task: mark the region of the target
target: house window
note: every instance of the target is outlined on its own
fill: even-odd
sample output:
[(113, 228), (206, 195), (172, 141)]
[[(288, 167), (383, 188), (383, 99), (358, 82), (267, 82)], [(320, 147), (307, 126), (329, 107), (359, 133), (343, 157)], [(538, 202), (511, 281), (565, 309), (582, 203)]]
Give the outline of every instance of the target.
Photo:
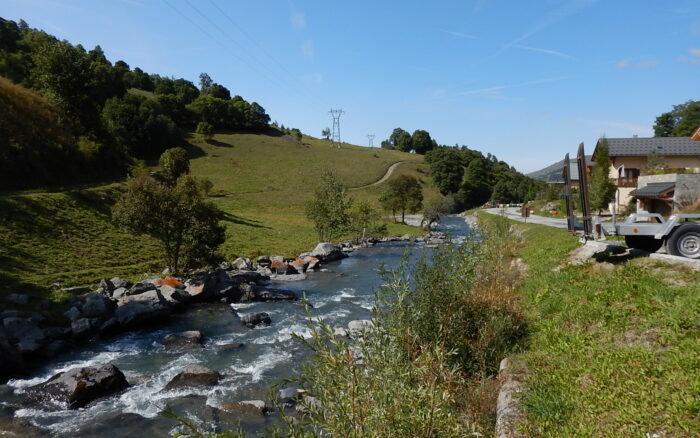
[(638, 178), (640, 174), (640, 170), (638, 169), (629, 169), (625, 168), (624, 171), (624, 175), (622, 175), (623, 178), (630, 179), (634, 179)]

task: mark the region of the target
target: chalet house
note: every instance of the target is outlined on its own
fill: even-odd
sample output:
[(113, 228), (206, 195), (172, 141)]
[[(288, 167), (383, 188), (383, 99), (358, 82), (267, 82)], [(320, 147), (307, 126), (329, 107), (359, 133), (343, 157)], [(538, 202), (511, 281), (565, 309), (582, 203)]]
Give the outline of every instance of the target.
[(632, 197), (631, 192), (638, 187), (639, 178), (649, 166), (649, 160), (652, 156), (662, 161), (669, 173), (674, 173), (674, 170), (681, 173), (689, 172), (700, 173), (700, 141), (694, 141), (695, 136), (700, 137), (700, 132), (696, 132), (693, 137), (614, 138), (602, 139), (598, 141), (593, 156), (594, 161), (602, 140), (607, 142), (611, 163), (609, 177), (615, 181), (617, 186), (617, 194), (610, 208), (618, 211), (626, 206)]

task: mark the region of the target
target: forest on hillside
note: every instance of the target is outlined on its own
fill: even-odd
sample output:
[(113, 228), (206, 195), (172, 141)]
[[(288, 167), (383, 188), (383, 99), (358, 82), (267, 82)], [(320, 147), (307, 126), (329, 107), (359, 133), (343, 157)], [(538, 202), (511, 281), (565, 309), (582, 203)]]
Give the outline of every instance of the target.
[(202, 73), (198, 86), (188, 80), (171, 78), (145, 72), (137, 67), (132, 69), (125, 61), (110, 62), (98, 45), (90, 51), (31, 27), (22, 20), (18, 23), (0, 18), (0, 106), (4, 115), (0, 120), (0, 189), (15, 189), (100, 180), (124, 175), (128, 166), (137, 160), (158, 157), (163, 151), (181, 143), (184, 130), (192, 130), (199, 124), (215, 129), (255, 132), (267, 131), (270, 119), (264, 108), (256, 102), (250, 103)]

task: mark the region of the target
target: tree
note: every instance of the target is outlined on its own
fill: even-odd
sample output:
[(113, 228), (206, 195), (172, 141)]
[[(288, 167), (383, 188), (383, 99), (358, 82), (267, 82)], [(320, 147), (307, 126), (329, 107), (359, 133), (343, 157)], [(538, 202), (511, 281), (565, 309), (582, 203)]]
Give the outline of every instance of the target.
[(423, 197), (419, 181), (415, 177), (408, 175), (401, 175), (390, 181), (388, 189), (382, 196), (380, 200), (387, 210), (391, 210), (392, 212), (401, 211), (401, 221), (405, 224), (405, 216), (406, 212), (413, 213), (417, 212), (422, 206)]
[(225, 241), (225, 227), (220, 224), (223, 214), (214, 204), (204, 201), (201, 196), (194, 179), (185, 175), (180, 177), (175, 185), (163, 184), (148, 176), (142, 176), (131, 179), (127, 184), (125, 192), (113, 208), (113, 216), (116, 222), (130, 230), (139, 233), (149, 234), (161, 242), (166, 266), (173, 275), (179, 275), (187, 269), (214, 262), (216, 249)]
[(189, 173), (189, 158), (185, 149), (178, 147), (166, 149), (160, 157), (159, 163), (162, 169), (163, 174), (168, 181), (173, 184), (177, 181), (179, 177)]
[(691, 136), (696, 129), (700, 126), (700, 101), (690, 100), (682, 104), (675, 105), (670, 112), (663, 113), (657, 117), (654, 126), (654, 130), (655, 136), (660, 137), (672, 136), (679, 137)]
[(449, 147), (441, 147), (427, 152), (425, 158), (430, 166), (432, 178), (441, 193), (444, 195), (457, 192), (463, 177), (464, 169), (462, 162), (462, 158), (459, 150)]
[(326, 140), (330, 140), (331, 132), (330, 128), (327, 127), (322, 130), (322, 135)]
[(486, 158), (480, 157), (472, 160), (468, 165), (464, 172), (458, 195), (459, 200), (462, 206), (471, 207), (483, 205), (490, 197), (490, 188), (486, 180), (488, 175)]
[(591, 176), (589, 185), (590, 199), (590, 208), (600, 212), (608, 207), (608, 204), (615, 198), (616, 187), (612, 180), (610, 180), (609, 175), (611, 163), (606, 139), (601, 139), (598, 144), (594, 158), (594, 163), (591, 172)]
[(314, 198), (306, 204), (306, 217), (313, 221), (320, 242), (326, 242), (338, 236), (346, 230), (349, 223), (349, 210), (352, 204), (352, 199), (347, 197), (346, 193), (346, 189), (334, 171), (329, 169), (322, 173), (320, 182), (314, 193)]
[(214, 131), (214, 127), (210, 123), (204, 122), (199, 122), (196, 128), (196, 133), (199, 134), (207, 141), (211, 140), (213, 137)]
[(222, 99), (227, 100), (231, 100), (231, 95), (229, 90), (225, 87), (217, 83), (214, 83), (209, 87), (203, 90), (202, 93), (213, 97)]
[(366, 238), (382, 234), (386, 229), (386, 224), (379, 224), (378, 222), (381, 218), (379, 213), (367, 200), (363, 200), (354, 203), (349, 213), (349, 231), (352, 233), (355, 243), (359, 244), (365, 240)]
[(404, 152), (410, 152), (413, 148), (411, 135), (407, 132), (403, 130), (398, 137), (395, 147), (397, 149)]
[(408, 134), (407, 132), (402, 129), (402, 128), (398, 127), (393, 130), (388, 140), (389, 142), (393, 147), (393, 148), (397, 148), (398, 142), (398, 140), (402, 133), (406, 132)]
[(411, 138), (412, 147), (417, 154), (423, 154), (423, 155), (434, 147), (434, 142), (427, 131), (423, 130), (415, 130)]
[(450, 212), (452, 207), (449, 200), (443, 196), (439, 195), (431, 197), (424, 203), (423, 218), (421, 226), (425, 226), (427, 230), (431, 230), (432, 224), (440, 221), (440, 215), (445, 214)]
[(213, 85), (213, 80), (207, 73), (204, 72), (200, 73), (199, 78), (200, 91), (203, 91), (209, 88)]

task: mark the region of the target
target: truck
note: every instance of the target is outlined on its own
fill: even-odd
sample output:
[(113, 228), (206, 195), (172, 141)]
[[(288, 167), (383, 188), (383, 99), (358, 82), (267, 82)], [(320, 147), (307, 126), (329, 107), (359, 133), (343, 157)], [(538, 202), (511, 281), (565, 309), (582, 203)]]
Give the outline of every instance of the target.
[(577, 155), (577, 163), (579, 175), (579, 191), (582, 213), (582, 222), (574, 214), (569, 163), (569, 153), (566, 154), (562, 171), (565, 183), (564, 192), (567, 214), (567, 223), (569, 231), (579, 236), (581, 240), (605, 240), (607, 236), (623, 236), (628, 247), (654, 252), (665, 246), (668, 254), (694, 259), (700, 259), (700, 214), (672, 214), (667, 219), (657, 213), (633, 213), (623, 222), (616, 222), (614, 214), (612, 222), (606, 222), (600, 217), (591, 215), (588, 193), (584, 146), (581, 142)]

